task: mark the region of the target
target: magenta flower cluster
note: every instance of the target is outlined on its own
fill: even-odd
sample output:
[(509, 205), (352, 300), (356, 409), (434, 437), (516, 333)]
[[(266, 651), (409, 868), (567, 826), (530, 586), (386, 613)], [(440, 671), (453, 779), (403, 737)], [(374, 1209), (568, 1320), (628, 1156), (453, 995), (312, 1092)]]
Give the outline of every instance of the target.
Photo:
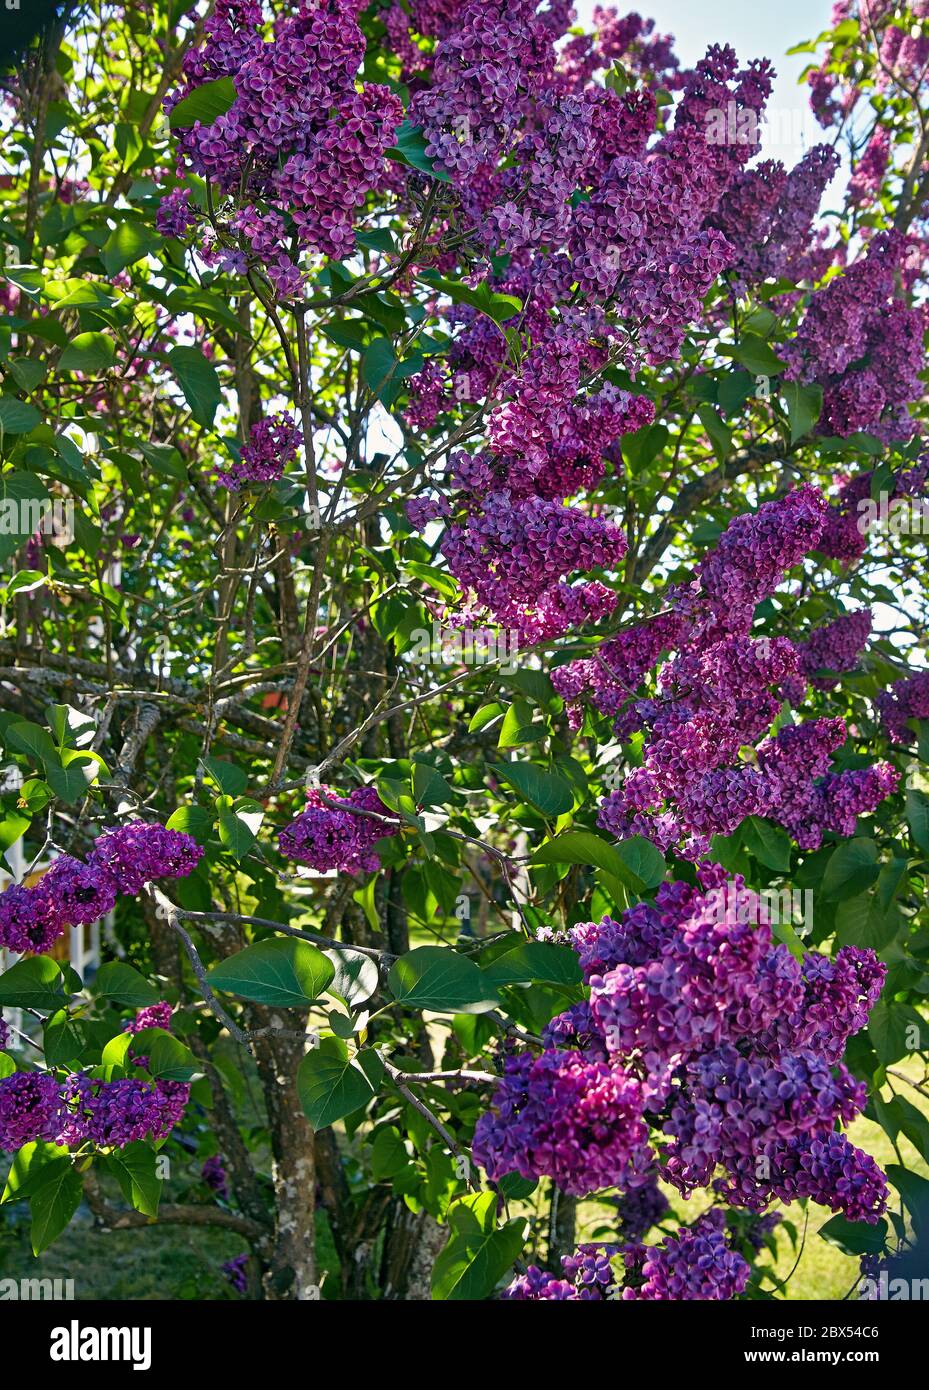
[(610, 1299), (649, 1301), (716, 1301), (732, 1299), (743, 1292), (751, 1272), (747, 1260), (730, 1246), (723, 1213), (715, 1208), (652, 1247), (636, 1243), (620, 1246), (582, 1244), (573, 1255), (562, 1257), (563, 1280), (532, 1265), (525, 1274), (515, 1278), (502, 1295), (503, 1299), (522, 1301), (596, 1301)]
[(248, 443), (241, 450), (240, 458), (226, 471), (219, 474), (219, 482), (233, 492), (237, 492), (254, 485), (275, 481), (280, 478), (288, 465), (296, 459), (298, 451), (303, 443), (303, 436), (288, 412), (260, 420), (250, 430)]
[(829, 675), (816, 673), (842, 673), (854, 670), (870, 636), (872, 621), (871, 611), (865, 608), (841, 616), (832, 622), (814, 631), (806, 641), (797, 645), (800, 670), (817, 688), (826, 689), (836, 683)]
[[(236, 97), (229, 109), (205, 126), (199, 120), (177, 134), (179, 178), (189, 171), (210, 182), (218, 193), (219, 243), (201, 239), (201, 254), (239, 273), (254, 265), (264, 273), (282, 298), (300, 292), (303, 277), (291, 254), (291, 237), (302, 247), (340, 259), (354, 250), (354, 220), (371, 191), (383, 185), (386, 171), (385, 151), (392, 146), (403, 114), (400, 100), (384, 86), (356, 81), (366, 46), (358, 22), (359, 0), (301, 0), (276, 19), (271, 39), (263, 38), (264, 16), (260, 0), (219, 0), (205, 24), (206, 41), (185, 54), (183, 83), (165, 103), (167, 112), (206, 83), (225, 77), (233, 80)], [(194, 216), (184, 189), (167, 197), (158, 224), (167, 235), (183, 235)]]
[[(804, 662), (812, 658), (786, 638), (752, 638), (755, 607), (774, 591), (786, 572), (817, 544), (829, 507), (818, 490), (806, 484), (781, 499), (734, 519), (714, 550), (697, 564), (698, 581), (672, 594), (672, 611), (606, 641), (593, 657), (554, 670), (554, 688), (572, 704), (573, 725), (578, 728), (582, 699), (613, 718), (620, 737), (643, 731), (642, 761), (601, 804), (598, 824), (618, 838), (642, 833), (664, 850), (675, 848), (692, 858), (706, 853), (713, 834), (730, 835), (748, 814), (768, 817), (784, 825), (803, 848), (817, 848), (825, 831), (853, 834), (856, 817), (871, 812), (896, 786), (899, 774), (887, 764), (860, 771), (831, 772), (830, 759), (846, 738), (843, 721), (822, 719), (784, 728), (773, 736), (768, 733), (785, 700), (795, 703), (805, 695)], [(660, 652), (670, 649), (677, 653), (658, 670), (658, 698), (637, 698), (636, 688)], [(831, 635), (833, 646), (844, 636), (845, 646), (835, 657), (842, 661), (849, 641), (858, 642), (863, 620), (854, 615)], [(814, 636), (810, 650), (819, 658), (828, 639)]]
[(886, 968), (871, 951), (844, 946), (833, 960), (811, 951), (800, 963), (783, 945), (774, 945), (766, 907), (741, 879), (705, 862), (698, 867), (695, 887), (679, 880), (659, 887), (654, 905), (642, 902), (619, 919), (581, 925), (570, 934), (590, 990), (590, 1000), (556, 1017), (545, 1032), (540, 1056), (522, 1050), (506, 1057), (504, 1075), (475, 1130), (473, 1153), (494, 1181), (513, 1171), (529, 1178), (551, 1177), (563, 1190), (582, 1195), (617, 1185), (628, 1195), (660, 1175), (686, 1195), (706, 1187), (733, 1205), (762, 1213), (772, 1201), (808, 1197), (854, 1220), (875, 1221), (885, 1207), (886, 1183), (875, 1163), (837, 1130), (863, 1111), (866, 1089), (840, 1063), (849, 1036), (863, 1028), (882, 988)]
[(132, 1142), (164, 1139), (183, 1117), (191, 1088), (185, 1083), (159, 1079), (151, 1082), (129, 1077), (107, 1081), (76, 1072), (61, 1083), (49, 1072), (16, 1073), (0, 1081), (0, 1150), (15, 1151), (26, 1143), (38, 1141), (74, 1146), (90, 1143), (99, 1147), (123, 1147)]
[(353, 789), (347, 798), (335, 797), (328, 788), (308, 789), (306, 809), (279, 832), (279, 847), (283, 855), (320, 872), (374, 872), (381, 866), (375, 847), (378, 840), (397, 832), (400, 822), (382, 801), (373, 786)]
[(67, 927), (93, 923), (113, 909), (118, 895), (137, 896), (144, 884), (155, 879), (185, 877), (193, 871), (204, 852), (191, 836), (156, 824), (133, 822), (100, 834), (86, 863), (67, 855), (60, 855), (32, 888), (13, 885), (0, 894), (0, 945), (18, 954), (45, 952)]
[(911, 308), (898, 296), (897, 279), (908, 256), (908, 239), (900, 232), (874, 235), (866, 255), (814, 294), (796, 336), (783, 350), (788, 379), (820, 384), (824, 389), (820, 432), (844, 437), (860, 431), (870, 432), (885, 442), (910, 440), (915, 426), (906, 406), (920, 396), (925, 316), (922, 308)]

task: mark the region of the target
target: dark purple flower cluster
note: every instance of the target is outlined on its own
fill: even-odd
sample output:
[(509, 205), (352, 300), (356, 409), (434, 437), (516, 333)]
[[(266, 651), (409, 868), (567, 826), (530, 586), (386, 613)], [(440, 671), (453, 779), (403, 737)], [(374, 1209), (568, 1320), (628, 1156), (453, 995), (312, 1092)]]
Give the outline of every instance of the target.
[[(786, 572), (816, 545), (830, 509), (818, 489), (806, 485), (733, 521), (714, 550), (698, 562), (699, 581), (671, 593), (673, 610), (607, 640), (592, 657), (555, 670), (553, 685), (569, 703), (569, 720), (579, 728), (583, 699), (614, 718), (615, 733), (624, 740), (640, 730), (645, 736), (641, 762), (601, 804), (598, 823), (619, 839), (642, 833), (664, 850), (674, 848), (692, 858), (706, 854), (712, 834), (730, 835), (750, 813), (771, 818), (786, 826), (804, 848), (817, 848), (826, 829), (853, 834), (855, 817), (871, 812), (894, 789), (898, 774), (886, 764), (860, 772), (830, 773), (830, 756), (844, 742), (845, 728), (841, 720), (817, 720), (764, 738), (784, 703), (804, 697), (801, 660), (810, 656), (787, 639), (750, 637), (756, 606), (773, 592)], [(636, 698), (636, 686), (665, 649), (677, 651), (657, 672), (658, 698)], [(865, 619), (856, 614), (826, 632), (833, 641), (858, 640)], [(813, 637), (810, 648), (819, 659), (825, 651), (822, 637)]]
[(279, 839), (280, 853), (321, 872), (339, 871), (353, 873), (376, 871), (381, 865), (374, 847), (379, 839), (397, 833), (400, 823), (371, 786), (354, 789), (347, 798), (337, 798), (326, 788), (308, 790), (306, 809), (280, 831)]
[(133, 1019), (126, 1023), (123, 1030), (134, 1035), (148, 1029), (155, 1028), (170, 1030), (173, 1013), (172, 1005), (164, 1000), (157, 1003), (143, 1008), (138, 1011)]
[(107, 871), (113, 879), (120, 894), (137, 896), (145, 884), (158, 879), (187, 877), (196, 867), (204, 851), (190, 835), (153, 823), (135, 821), (103, 833), (95, 842), (89, 861), (93, 865)]
[(190, 1088), (186, 1083), (159, 1079), (151, 1083), (135, 1078), (123, 1078), (106, 1082), (78, 1072), (69, 1077), (63, 1088), (63, 1099), (68, 1113), (59, 1142), (70, 1144), (91, 1143), (99, 1147), (122, 1146), (133, 1142), (164, 1139), (182, 1118), (189, 1098)]
[(866, 1025), (887, 971), (871, 951), (844, 946), (832, 960), (811, 951), (800, 963), (783, 945), (774, 945), (765, 904), (738, 876), (730, 879), (718, 865), (701, 864), (695, 887), (681, 881), (661, 885), (653, 905), (641, 903), (616, 920), (608, 918), (571, 929), (591, 998), (553, 1019), (545, 1032), (541, 1056), (519, 1051), (506, 1058), (505, 1073), (475, 1131), (472, 1153), (494, 1180), (513, 1170), (527, 1177), (549, 1176), (564, 1190), (582, 1195), (616, 1184), (628, 1204), (641, 1184), (649, 1221), (655, 1220), (656, 1173), (686, 1194), (708, 1186), (733, 1205), (761, 1213), (773, 1199), (807, 1195), (854, 1220), (875, 1221), (885, 1206), (886, 1186), (873, 1160), (852, 1147), (836, 1128), (853, 1120), (865, 1105), (865, 1088), (839, 1063), (849, 1036)]
[(195, 867), (204, 852), (189, 835), (165, 829), (162, 825), (134, 822), (100, 835), (86, 863), (64, 854), (58, 857), (32, 888), (13, 885), (0, 894), (0, 945), (18, 954), (45, 952), (67, 927), (93, 923), (113, 909), (119, 893), (137, 895), (145, 883), (155, 878), (187, 876)]
[(545, 1050), (537, 1060), (527, 1053), (506, 1058), (504, 1078), (497, 1089), (494, 1109), (480, 1116), (474, 1137), (473, 1154), (493, 1179), (515, 1170), (528, 1179), (549, 1175), (567, 1192), (582, 1196), (602, 1188), (627, 1185), (636, 1172), (650, 1165), (641, 1084), (621, 1067), (571, 1051)]
[[(204, 242), (201, 251), (233, 270), (244, 271), (249, 257), (268, 277), (282, 298), (300, 291), (303, 279), (290, 254), (289, 241), (294, 235), (300, 246), (340, 259), (354, 249), (354, 219), (370, 192), (383, 184), (386, 170), (385, 151), (392, 146), (403, 112), (399, 99), (384, 86), (356, 83), (366, 44), (358, 24), (358, 0), (303, 0), (275, 20), (272, 39), (263, 38), (264, 17), (260, 0), (219, 0), (205, 24), (206, 42), (185, 54), (183, 85), (165, 102), (167, 111), (203, 84), (225, 76), (234, 80), (236, 97), (229, 109), (206, 126), (197, 121), (178, 135), (179, 177), (190, 171), (208, 181), (227, 199), (216, 207), (224, 237), (219, 247)], [(184, 234), (191, 210), (177, 195), (169, 195), (158, 224), (167, 235)]]
[(681, 1229), (676, 1237), (666, 1237), (660, 1245), (634, 1248), (625, 1252), (626, 1282), (621, 1294), (623, 1300), (656, 1301), (683, 1300), (720, 1301), (732, 1299), (743, 1292), (750, 1274), (750, 1267), (745, 1259), (730, 1247), (727, 1239), (724, 1213), (716, 1209), (706, 1213), (690, 1226)]
[(66, 1114), (59, 1084), (53, 1075), (45, 1072), (24, 1072), (0, 1079), (0, 1149), (13, 1152), (29, 1142), (57, 1142), (66, 1121)]
[(262, 419), (252, 426), (247, 444), (242, 448), (240, 457), (228, 471), (219, 473), (219, 481), (230, 490), (236, 492), (253, 485), (275, 481), (281, 477), (288, 464), (294, 461), (303, 442), (303, 435), (287, 412), (280, 415)]
[[(614, 568), (627, 549), (626, 536), (615, 525), (559, 503), (536, 497), (515, 499), (507, 492), (492, 492), (482, 501), (481, 510), (448, 529), (441, 548), (452, 574), (500, 623), (521, 633), (531, 633), (546, 602), (554, 605), (554, 612), (564, 623), (560, 630), (566, 631), (570, 619), (577, 621), (581, 614), (570, 611), (561, 581), (574, 573), (588, 571), (594, 567)], [(602, 616), (615, 605), (615, 599), (601, 586), (583, 585), (579, 591), (582, 607), (592, 608), (594, 617)]]
[(880, 233), (870, 241), (866, 255), (814, 294), (796, 336), (781, 352), (788, 365), (787, 378), (821, 385), (825, 391), (820, 425), (822, 432), (843, 436), (866, 430), (886, 442), (910, 440), (915, 426), (906, 406), (919, 396), (923, 356), (924, 311), (920, 308), (910, 308), (897, 295), (896, 279), (908, 254), (908, 242), (900, 232)]
[(140, 1140), (164, 1138), (183, 1116), (191, 1088), (187, 1084), (159, 1079), (151, 1083), (133, 1078), (105, 1081), (75, 1072), (62, 1084), (49, 1072), (16, 1073), (0, 1081), (0, 1149), (15, 1151), (27, 1142), (42, 1141), (72, 1146), (90, 1142), (100, 1147), (121, 1146)]
[(889, 689), (878, 694), (876, 704), (878, 713), (888, 737), (895, 743), (911, 742), (915, 736), (913, 730), (908, 727), (908, 721), (929, 719), (929, 672), (920, 672), (894, 682)]
[(247, 1279), (248, 1253), (245, 1252), (222, 1264), (222, 1272), (236, 1292), (243, 1295), (247, 1292), (248, 1284)]
[(206, 1185), (222, 1200), (228, 1200), (229, 1194), (227, 1176), (223, 1160), (221, 1155), (216, 1154), (208, 1157), (203, 1164), (201, 1170), (201, 1176)]
[(797, 645), (801, 671), (819, 689), (827, 689), (836, 683), (829, 675), (818, 676), (817, 672), (842, 673), (854, 670), (871, 633), (872, 617), (870, 609), (864, 608), (844, 615), (821, 628), (815, 630), (807, 641)]
[(715, 1208), (652, 1247), (634, 1243), (619, 1245), (580, 1245), (574, 1255), (562, 1257), (563, 1280), (534, 1266), (513, 1280), (501, 1296), (505, 1300), (527, 1301), (674, 1300), (727, 1300), (738, 1296), (744, 1289), (751, 1270), (745, 1259), (730, 1247), (723, 1213)]

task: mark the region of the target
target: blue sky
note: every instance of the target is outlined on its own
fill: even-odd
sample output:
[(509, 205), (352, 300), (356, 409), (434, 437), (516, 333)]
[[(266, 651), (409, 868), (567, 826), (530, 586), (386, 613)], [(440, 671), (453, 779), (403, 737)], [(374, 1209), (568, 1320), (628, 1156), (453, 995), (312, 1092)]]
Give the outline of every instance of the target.
[[(788, 166), (796, 161), (808, 146), (822, 139), (822, 132), (810, 114), (805, 89), (797, 85), (797, 79), (810, 60), (808, 56), (785, 57), (786, 48), (815, 37), (828, 26), (832, 0), (778, 0), (774, 4), (758, 0), (629, 0), (624, 4), (615, 2), (621, 14), (635, 9), (645, 17), (654, 18), (659, 31), (676, 35), (676, 50), (683, 61), (691, 65), (712, 42), (731, 42), (741, 59), (767, 56), (774, 62), (779, 75), (769, 107), (772, 122), (766, 136), (764, 154), (782, 159)], [(580, 23), (589, 23), (594, 0), (575, 0)]]

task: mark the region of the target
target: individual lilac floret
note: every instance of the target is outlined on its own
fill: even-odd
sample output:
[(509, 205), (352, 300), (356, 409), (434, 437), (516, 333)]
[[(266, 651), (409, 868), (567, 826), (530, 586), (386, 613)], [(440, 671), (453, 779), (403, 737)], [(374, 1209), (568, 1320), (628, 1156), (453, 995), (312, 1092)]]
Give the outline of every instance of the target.
[(102, 833), (96, 841), (88, 862), (103, 869), (112, 876), (120, 893), (137, 897), (146, 883), (159, 879), (186, 877), (195, 869), (204, 851), (190, 835), (155, 824), (136, 821)]

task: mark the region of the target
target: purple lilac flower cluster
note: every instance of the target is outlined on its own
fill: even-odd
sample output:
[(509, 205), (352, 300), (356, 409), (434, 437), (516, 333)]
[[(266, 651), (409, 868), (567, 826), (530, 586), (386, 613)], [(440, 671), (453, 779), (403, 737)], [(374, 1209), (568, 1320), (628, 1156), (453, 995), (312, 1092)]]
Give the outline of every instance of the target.
[[(272, 39), (263, 38), (264, 16), (260, 0), (219, 0), (205, 24), (205, 41), (185, 54), (183, 83), (165, 102), (167, 112), (202, 85), (222, 77), (233, 78), (236, 97), (229, 109), (206, 126), (198, 120), (177, 135), (179, 178), (191, 172), (210, 182), (223, 198), (216, 209), (223, 237), (215, 246), (202, 237), (200, 253), (239, 273), (251, 262), (263, 270), (281, 298), (300, 292), (303, 277), (288, 248), (292, 235), (302, 247), (340, 259), (354, 250), (354, 219), (371, 191), (384, 185), (387, 152), (403, 116), (401, 101), (384, 86), (356, 82), (366, 45), (358, 24), (359, 0), (303, 0), (275, 19)], [(164, 199), (158, 225), (168, 235), (183, 235), (194, 217), (184, 188)]]
[(228, 1281), (236, 1292), (243, 1295), (247, 1292), (248, 1284), (247, 1279), (248, 1253), (245, 1252), (225, 1262), (222, 1266), (222, 1271)]
[(173, 1013), (172, 1005), (166, 1001), (160, 1001), (153, 1005), (150, 1005), (138, 1010), (134, 1018), (126, 1023), (123, 1030), (134, 1035), (151, 1028), (170, 1030)]
[(275, 481), (281, 477), (288, 464), (294, 461), (303, 442), (303, 435), (287, 412), (280, 415), (266, 418), (253, 425), (249, 435), (249, 442), (242, 448), (240, 457), (229, 470), (219, 474), (219, 481), (230, 490), (236, 492), (253, 485)]
[(908, 240), (899, 232), (877, 234), (869, 244), (867, 254), (814, 294), (795, 338), (781, 352), (788, 364), (787, 379), (820, 384), (824, 389), (821, 432), (844, 436), (866, 430), (886, 442), (910, 440), (915, 425), (905, 406), (918, 397), (926, 316), (921, 308), (909, 308), (897, 294), (896, 280), (908, 253)]
[[(642, 833), (665, 850), (673, 848), (693, 859), (707, 852), (712, 834), (730, 835), (750, 813), (783, 823), (803, 848), (817, 848), (825, 831), (854, 834), (855, 817), (871, 812), (896, 786), (899, 774), (886, 763), (861, 771), (830, 772), (830, 757), (845, 740), (842, 720), (815, 720), (765, 737), (785, 700), (794, 702), (806, 692), (802, 661), (810, 656), (785, 638), (751, 638), (755, 607), (773, 592), (785, 573), (818, 543), (829, 508), (818, 489), (806, 485), (733, 521), (716, 546), (696, 567), (700, 580), (672, 594), (672, 611), (607, 640), (593, 657), (555, 669), (553, 686), (569, 703), (572, 726), (579, 727), (583, 699), (614, 719), (616, 734), (625, 739), (639, 730), (645, 735), (641, 762), (601, 804), (598, 824), (618, 838)], [(638, 698), (635, 689), (652, 663), (668, 648), (677, 653), (657, 671), (658, 698)], [(858, 640), (864, 619), (854, 614), (836, 630), (830, 647)], [(809, 650), (818, 660), (827, 649), (815, 634)], [(754, 759), (745, 761), (744, 749), (755, 749)]]
[(876, 700), (877, 711), (888, 737), (895, 743), (911, 742), (915, 736), (907, 721), (929, 719), (929, 672), (920, 672), (894, 682), (888, 690), (880, 693)]
[(61, 1083), (49, 1072), (16, 1073), (0, 1081), (0, 1149), (15, 1151), (27, 1142), (42, 1141), (72, 1146), (90, 1142), (100, 1147), (123, 1146), (143, 1139), (163, 1140), (183, 1116), (191, 1088), (185, 1083), (158, 1079), (151, 1083), (133, 1077), (106, 1081), (77, 1072)]
[(190, 836), (153, 823), (133, 822), (100, 835), (86, 863), (62, 854), (32, 888), (13, 885), (0, 894), (0, 946), (20, 954), (45, 952), (67, 927), (93, 923), (113, 909), (119, 894), (137, 895), (144, 884), (158, 878), (175, 878), (190, 875), (204, 852)]
[(382, 801), (373, 787), (361, 787), (352, 791), (347, 798), (337, 798), (326, 788), (308, 789), (306, 809), (280, 831), (279, 844), (282, 854), (321, 872), (339, 871), (352, 873), (375, 872), (381, 865), (374, 847), (379, 839), (397, 833), (399, 821)]
[(201, 1176), (205, 1184), (222, 1200), (228, 1200), (229, 1194), (227, 1176), (223, 1160), (221, 1155), (216, 1154), (208, 1157), (204, 1162), (201, 1169)]
[(653, 905), (641, 903), (616, 920), (608, 918), (571, 929), (591, 998), (555, 1018), (545, 1031), (541, 1056), (522, 1051), (509, 1054), (491, 1106), (477, 1121), (472, 1151), (493, 1181), (514, 1170), (527, 1177), (549, 1176), (567, 1191), (583, 1196), (607, 1186), (622, 1186), (626, 1202), (636, 1187), (662, 1177), (687, 1195), (708, 1187), (732, 1205), (763, 1213), (772, 1200), (809, 1196), (852, 1220), (875, 1221), (884, 1209), (887, 1184), (872, 1158), (853, 1147), (837, 1127), (850, 1122), (865, 1107), (865, 1090), (840, 1063), (849, 1036), (863, 1027), (880, 994), (886, 970), (873, 951), (844, 946), (832, 960), (812, 951), (800, 963), (782, 944), (774, 945), (765, 905), (739, 878), (705, 862), (698, 867), (696, 886), (680, 881), (661, 885)]
[(525, 1274), (514, 1279), (502, 1295), (503, 1299), (520, 1301), (613, 1300), (663, 1301), (670, 1300), (716, 1301), (733, 1299), (744, 1291), (751, 1269), (744, 1257), (730, 1247), (723, 1213), (715, 1208), (652, 1247), (634, 1243), (622, 1246), (581, 1245), (574, 1255), (562, 1257), (564, 1280), (531, 1265)]
[(818, 689), (827, 689), (836, 683), (829, 675), (817, 676), (819, 671), (841, 673), (854, 670), (870, 636), (872, 624), (871, 609), (863, 608), (852, 613), (843, 615), (821, 628), (814, 630), (806, 642), (797, 645), (800, 670)]

